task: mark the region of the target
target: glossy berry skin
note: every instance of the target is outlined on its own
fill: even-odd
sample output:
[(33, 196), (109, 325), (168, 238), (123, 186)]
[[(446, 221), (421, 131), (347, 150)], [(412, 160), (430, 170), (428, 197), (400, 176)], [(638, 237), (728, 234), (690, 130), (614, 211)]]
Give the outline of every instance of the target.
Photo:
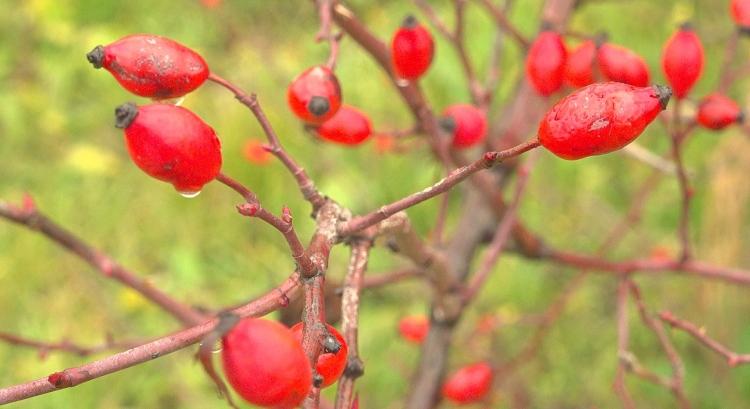
[(221, 169), (222, 159), (220, 142), (213, 129), (195, 114), (185, 108), (169, 104), (161, 104), (157, 103), (138, 107), (131, 103), (121, 105), (116, 110), (116, 126), (123, 129), (129, 153), (135, 164), (147, 174), (157, 179), (170, 183), (180, 192), (187, 195), (199, 192), (205, 184), (214, 179)]
[(538, 132), (539, 141), (546, 148), (559, 157), (571, 160), (608, 153), (619, 149), (636, 139), (666, 106), (671, 95), (669, 88), (660, 86), (646, 87), (636, 87), (621, 83), (610, 82), (593, 84), (578, 90), (561, 100), (547, 112), (541, 121)]
[[(316, 372), (324, 378), (320, 388), (324, 388), (333, 384), (338, 380), (346, 367), (348, 352), (348, 347), (343, 337), (333, 326), (326, 324), (329, 333), (335, 337), (342, 347), (336, 352), (322, 352), (319, 357), (316, 366)], [(294, 325), (291, 329), (296, 341), (301, 345), (303, 337), (303, 322)]]
[(740, 27), (744, 29), (750, 28), (750, 0), (732, 0), (730, 6), (730, 11), (733, 18), (736, 24)]
[(493, 379), (493, 372), (491, 367), (485, 362), (474, 364), (463, 367), (448, 377), (442, 388), (442, 396), (447, 399), (459, 404), (467, 404), (483, 400), (491, 388)]
[(662, 65), (665, 75), (673, 90), (674, 95), (679, 99), (686, 97), (694, 85), (700, 77), (702, 73), (704, 64), (704, 51), (700, 39), (687, 23), (669, 38), (664, 47), (662, 59)]
[(577, 46), (573, 51), (569, 53), (566, 60), (564, 78), (566, 83), (573, 87), (578, 88), (586, 86), (595, 83), (594, 70), (596, 55), (596, 46), (595, 42), (591, 40), (587, 40)]
[(411, 343), (420, 344), (424, 341), (429, 331), (430, 324), (428, 318), (423, 315), (416, 315), (412, 316), (408, 316), (401, 318), (398, 325), (398, 329), (401, 336), (405, 340)]
[(287, 93), (288, 103), (294, 114), (307, 123), (318, 125), (330, 119), (338, 110), (341, 104), (341, 90), (337, 77), (328, 67), (320, 65), (311, 67), (300, 74), (290, 83)]
[(352, 146), (357, 145), (365, 141), (372, 134), (372, 127), (371, 122), (367, 115), (355, 108), (347, 105), (342, 105), (333, 117), (321, 124), (316, 130), (317, 133), (322, 139), (339, 144)]
[(247, 318), (242, 320), (223, 337), (222, 357), (224, 370), (227, 379), (237, 393), (250, 403), (266, 408), (288, 409), (295, 408), (305, 399), (312, 385), (312, 374), (307, 358), (301, 345), (287, 327), (275, 321), (253, 318)]
[(97, 46), (87, 54), (87, 58), (95, 68), (105, 68), (127, 90), (137, 95), (156, 99), (177, 98), (189, 93), (203, 84), (209, 75), (209, 68), (205, 61), (198, 53), (171, 39), (149, 34), (138, 34), (125, 37), (106, 46)]
[(563, 83), (567, 53), (561, 34), (551, 31), (542, 31), (531, 45), (526, 58), (526, 76), (530, 83), (538, 93), (544, 96), (548, 96), (560, 89)]
[(714, 93), (707, 96), (700, 102), (697, 115), (697, 122), (704, 127), (713, 130), (720, 130), (736, 122), (741, 122), (743, 119), (742, 111), (736, 102), (723, 95), (718, 93)]
[(453, 136), (452, 142), (452, 146), (459, 149), (468, 148), (476, 145), (484, 140), (487, 132), (487, 122), (485, 113), (475, 106), (467, 104), (456, 104), (448, 107), (443, 111), (440, 123), (442, 128)]
[(649, 85), (650, 79), (649, 68), (645, 61), (642, 57), (631, 50), (615, 44), (605, 43), (600, 46), (597, 52), (597, 63), (604, 77), (611, 81), (621, 82), (627, 84), (639, 87), (644, 87)]
[(410, 80), (415, 80), (422, 76), (429, 68), (434, 56), (434, 41), (432, 36), (429, 31), (412, 16), (407, 16), (400, 27), (394, 35), (391, 41), (391, 53), (392, 65), (395, 75), (400, 78)]

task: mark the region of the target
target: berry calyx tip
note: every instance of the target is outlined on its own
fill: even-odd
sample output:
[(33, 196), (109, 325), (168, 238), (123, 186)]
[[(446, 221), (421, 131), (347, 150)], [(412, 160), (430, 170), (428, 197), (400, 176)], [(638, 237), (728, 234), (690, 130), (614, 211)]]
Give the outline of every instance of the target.
[(455, 131), (456, 127), (456, 121), (451, 117), (446, 116), (440, 119), (439, 118), (438, 124), (441, 129), (445, 132), (451, 134)]
[(402, 28), (408, 28), (410, 29), (415, 27), (418, 25), (418, 21), (414, 15), (408, 14), (404, 19), (401, 25)]
[(319, 117), (325, 115), (330, 109), (330, 105), (327, 99), (323, 97), (318, 96), (314, 96), (309, 100), (307, 107), (308, 111), (314, 115)]
[(656, 84), (654, 87), (657, 92), (657, 96), (662, 107), (662, 109), (666, 109), (667, 106), (671, 98), (672, 94), (672, 90), (670, 87)]
[(86, 54), (87, 60), (92, 64), (94, 68), (98, 69), (102, 68), (103, 64), (104, 56), (104, 47), (98, 44), (93, 50)]
[(138, 114), (138, 109), (136, 105), (132, 102), (128, 102), (119, 106), (115, 110), (115, 115), (116, 119), (115, 123), (115, 127), (122, 129), (128, 128)]

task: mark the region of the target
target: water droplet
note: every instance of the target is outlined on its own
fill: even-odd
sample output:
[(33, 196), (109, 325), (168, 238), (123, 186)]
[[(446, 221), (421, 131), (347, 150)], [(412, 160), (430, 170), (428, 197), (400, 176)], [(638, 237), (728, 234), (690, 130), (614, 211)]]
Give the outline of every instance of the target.
[(224, 348), (220, 345), (222, 344), (218, 344), (218, 346), (216, 346), (212, 349), (212, 353), (216, 354), (221, 352), (223, 349)]
[(177, 106), (181, 106), (185, 99), (184, 95), (183, 97), (171, 98), (152, 98), (152, 101), (156, 103), (163, 104), (167, 104)]
[(409, 85), (410, 83), (410, 81), (406, 79), (399, 78), (395, 80), (397, 87), (405, 87)]
[(178, 193), (182, 196), (186, 198), (194, 198), (200, 194), (202, 192), (199, 190), (197, 191), (178, 191)]

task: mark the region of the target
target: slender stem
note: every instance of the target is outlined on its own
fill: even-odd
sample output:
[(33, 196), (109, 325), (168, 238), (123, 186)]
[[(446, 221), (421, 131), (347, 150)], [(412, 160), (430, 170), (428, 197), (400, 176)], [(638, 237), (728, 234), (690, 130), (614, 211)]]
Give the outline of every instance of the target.
[(731, 350), (719, 342), (707, 336), (705, 328), (699, 327), (688, 321), (677, 318), (674, 314), (669, 311), (662, 311), (659, 315), (659, 317), (673, 327), (686, 332), (705, 346), (715, 352), (724, 357), (730, 367), (735, 367), (741, 365), (750, 363), (750, 354), (740, 354)]
[(672, 155), (675, 163), (681, 195), (681, 206), (680, 219), (678, 229), (678, 235), (681, 246), (681, 251), (680, 260), (685, 261), (689, 260), (691, 256), (689, 231), (690, 203), (693, 193), (684, 165), (682, 154), (682, 146), (686, 136), (685, 132), (681, 127), (681, 100), (677, 99), (674, 104), (674, 120), (672, 132)]
[(11, 205), (0, 202), (0, 217), (16, 223), (38, 232), (82, 259), (97, 270), (106, 278), (113, 279), (141, 294), (146, 299), (154, 303), (173, 316), (185, 325), (194, 325), (204, 321), (206, 317), (189, 306), (173, 298), (137, 275), (119, 264), (109, 256), (101, 251), (96, 249), (68, 230), (51, 220), (35, 207), (30, 209), (21, 209)]
[(617, 343), (618, 365), (615, 377), (614, 388), (622, 403), (626, 409), (635, 409), (635, 404), (627, 388), (625, 376), (627, 358), (629, 355), (629, 325), (627, 308), (628, 292), (628, 277), (623, 277), (619, 283), (617, 293)]
[(528, 48), (530, 44), (530, 42), (510, 21), (507, 17), (504, 11), (497, 7), (489, 0), (476, 0), (487, 9), (495, 20), (497, 25), (504, 31), (511, 36), (518, 45), (524, 50)]
[(398, 212), (441, 194), (447, 191), (470, 176), (482, 170), (490, 168), (506, 159), (518, 156), (540, 145), (538, 139), (535, 138), (509, 149), (498, 152), (487, 152), (481, 158), (470, 164), (454, 170), (443, 179), (429, 187), (392, 203), (381, 207), (377, 210), (365, 215), (352, 218), (349, 222), (342, 224), (339, 229), (339, 234), (343, 236), (349, 235), (379, 222)]
[(7, 332), (0, 332), (0, 341), (13, 345), (36, 349), (39, 351), (40, 356), (45, 356), (50, 352), (65, 352), (74, 354), (82, 357), (103, 352), (110, 350), (117, 350), (128, 349), (142, 344), (145, 342), (127, 341), (116, 341), (112, 339), (108, 339), (99, 345), (87, 347), (72, 342), (66, 339), (58, 342), (46, 342), (28, 338)]

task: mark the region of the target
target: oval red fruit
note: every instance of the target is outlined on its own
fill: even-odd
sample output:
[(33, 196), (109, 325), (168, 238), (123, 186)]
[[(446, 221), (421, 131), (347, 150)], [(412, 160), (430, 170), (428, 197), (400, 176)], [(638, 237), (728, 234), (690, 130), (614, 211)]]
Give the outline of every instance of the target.
[(418, 21), (414, 16), (409, 15), (404, 20), (401, 26), (394, 35), (391, 42), (391, 56), (393, 69), (397, 77), (409, 80), (414, 80), (420, 77), (427, 71), (430, 66), (434, 56), (434, 41), (432, 36), (428, 30), (422, 25)]
[(184, 108), (169, 104), (152, 104), (139, 107), (131, 103), (120, 105), (116, 110), (116, 126), (123, 129), (130, 156), (137, 166), (154, 178), (171, 183), (181, 194), (188, 196), (197, 194), (205, 184), (214, 179), (221, 169), (222, 161), (220, 142), (213, 129), (195, 114)]
[(714, 130), (720, 130), (736, 122), (741, 122), (743, 118), (742, 111), (736, 102), (723, 95), (718, 93), (714, 93), (707, 96), (700, 102), (697, 115), (697, 122), (706, 128)]
[[(331, 385), (337, 381), (346, 367), (348, 352), (348, 347), (343, 337), (333, 326), (326, 324), (329, 333), (335, 337), (342, 347), (336, 352), (324, 352), (320, 354), (316, 366), (316, 370), (319, 375), (323, 377), (321, 389)], [(301, 344), (303, 336), (303, 323), (300, 322), (292, 327), (291, 330), (297, 342)]]
[(327, 66), (313, 66), (300, 74), (289, 84), (287, 95), (289, 105), (295, 115), (304, 121), (313, 124), (320, 124), (329, 119), (337, 112), (341, 104), (341, 92), (338, 80), (334, 73)]
[(407, 316), (400, 319), (398, 326), (399, 332), (402, 338), (409, 342), (416, 344), (421, 344), (428, 334), (430, 325), (428, 318), (423, 315), (415, 315), (413, 316)]
[(683, 24), (677, 32), (672, 35), (665, 44), (662, 59), (662, 65), (665, 75), (673, 90), (675, 96), (679, 99), (685, 98), (700, 77), (702, 73), (704, 62), (704, 51), (700, 39), (691, 28), (689, 24)]
[(594, 69), (596, 53), (596, 43), (591, 40), (587, 40), (577, 46), (573, 51), (568, 54), (566, 61), (564, 77), (566, 83), (574, 87), (578, 88), (595, 83), (594, 73)]
[(644, 87), (648, 85), (650, 80), (649, 68), (645, 61), (642, 57), (631, 50), (615, 44), (605, 43), (598, 48), (597, 55), (597, 63), (604, 77), (611, 81), (621, 82), (627, 84), (639, 87)]
[(487, 122), (485, 113), (477, 107), (467, 104), (456, 104), (448, 107), (444, 110), (440, 122), (441, 127), (453, 136), (452, 142), (452, 146), (456, 148), (467, 148), (475, 145), (481, 142), (487, 134)]
[(526, 73), (529, 81), (539, 94), (546, 96), (550, 95), (561, 88), (563, 82), (567, 52), (561, 34), (551, 31), (542, 31), (531, 45), (526, 60)]
[(750, 28), (750, 0), (732, 0), (730, 6), (731, 14), (734, 20), (737, 25), (744, 29)]
[(485, 361), (475, 364), (463, 367), (448, 377), (442, 388), (442, 395), (447, 399), (459, 404), (465, 404), (483, 400), (491, 388), (493, 379), (493, 370)]
[(205, 61), (199, 54), (187, 47), (171, 39), (149, 34), (138, 34), (124, 37), (106, 46), (97, 46), (87, 54), (87, 58), (95, 68), (106, 68), (124, 88), (139, 96), (161, 99), (181, 97), (199, 87), (209, 77), (209, 68)]
[(277, 322), (263, 319), (245, 318), (223, 337), (222, 359), (226, 378), (237, 393), (250, 403), (264, 407), (283, 409), (290, 409), (298, 406), (307, 396), (312, 384), (312, 374), (307, 358), (300, 344), (289, 329)]
[(352, 106), (342, 105), (333, 117), (321, 124), (316, 130), (317, 134), (324, 139), (336, 143), (346, 145), (357, 145), (365, 141), (372, 134), (372, 127), (371, 122), (367, 115)]
[(636, 139), (666, 106), (671, 95), (670, 88), (657, 85), (652, 87), (636, 87), (621, 83), (609, 82), (593, 84), (578, 90), (564, 98), (549, 110), (540, 122), (538, 133), (540, 143), (557, 156), (571, 160), (608, 153), (619, 149)]

